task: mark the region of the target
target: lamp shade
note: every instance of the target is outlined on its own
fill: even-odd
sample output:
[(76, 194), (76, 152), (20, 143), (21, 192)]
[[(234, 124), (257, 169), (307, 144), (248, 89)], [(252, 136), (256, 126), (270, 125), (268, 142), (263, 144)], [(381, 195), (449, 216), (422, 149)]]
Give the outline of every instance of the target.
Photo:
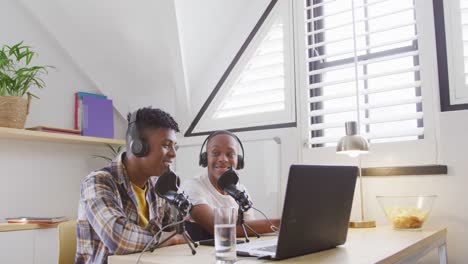
[(363, 137), (357, 134), (357, 124), (355, 121), (345, 122), (346, 132), (346, 136), (342, 137), (339, 141), (336, 149), (337, 153), (343, 154), (347, 154), (354, 157), (363, 154), (368, 153), (369, 149), (369, 144), (367, 140)]

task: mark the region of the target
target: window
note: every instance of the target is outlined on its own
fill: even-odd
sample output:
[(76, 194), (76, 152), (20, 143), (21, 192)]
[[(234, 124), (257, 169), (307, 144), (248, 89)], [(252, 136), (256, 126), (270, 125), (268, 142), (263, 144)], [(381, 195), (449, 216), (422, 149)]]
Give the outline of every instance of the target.
[(435, 21), (437, 45), (437, 50), (439, 73), (440, 98), (442, 111), (448, 111), (468, 109), (468, 0), (459, 0), (447, 1), (433, 0)]
[(463, 47), (463, 51), (464, 65), (463, 63), (464, 80), (465, 88), (468, 84), (468, 0), (460, 0), (458, 8), (459, 8), (460, 17), (459, 21), (458, 21), (461, 26)]
[(207, 134), (214, 130), (223, 129), (229, 129), (235, 131), (244, 131), (296, 126), (295, 104), (293, 44), (292, 9), (292, 4), (288, 1), (282, 1), (272, 0), (264, 13), (212, 93), (184, 136), (191, 136)]
[(232, 86), (212, 116), (213, 119), (219, 119), (237, 116), (243, 116), (251, 114), (280, 111), (285, 110), (285, 96), (284, 45), (283, 22), (279, 15), (271, 26), (270, 30), (263, 39), (259, 46), (245, 66), (242, 72)]
[(361, 133), (372, 143), (403, 141), (423, 139), (425, 135), (422, 96), (422, 87), (419, 49), (415, 5), (414, 0), (401, 0), (397, 1), (383, 0), (306, 0), (305, 14), (308, 87), (308, 139), (311, 147), (334, 146), (341, 136), (345, 135), (344, 122), (353, 120), (358, 121)]

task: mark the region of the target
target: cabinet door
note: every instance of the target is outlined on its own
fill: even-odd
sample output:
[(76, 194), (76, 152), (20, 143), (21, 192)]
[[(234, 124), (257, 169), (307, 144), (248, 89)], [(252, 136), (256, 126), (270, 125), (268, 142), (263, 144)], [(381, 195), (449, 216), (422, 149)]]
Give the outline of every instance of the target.
[(0, 263), (21, 264), (29, 264), (34, 262), (34, 242), (35, 230), (23, 230), (25, 231), (0, 232)]
[(35, 230), (35, 242), (34, 247), (35, 253), (34, 260), (34, 264), (43, 264), (58, 263), (59, 249), (59, 241), (58, 228), (51, 228), (49, 229), (41, 229)]

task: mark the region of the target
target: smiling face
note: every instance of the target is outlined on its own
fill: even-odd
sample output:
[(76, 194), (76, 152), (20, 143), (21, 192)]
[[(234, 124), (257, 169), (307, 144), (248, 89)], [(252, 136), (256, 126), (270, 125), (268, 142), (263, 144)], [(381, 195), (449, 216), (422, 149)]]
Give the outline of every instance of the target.
[(165, 128), (158, 128), (146, 131), (146, 136), (145, 137), (149, 146), (149, 151), (147, 156), (139, 158), (141, 167), (144, 168), (144, 174), (151, 176), (160, 176), (173, 162), (176, 156), (176, 150), (175, 150), (177, 142), (176, 139), (176, 133), (173, 129)]
[(238, 144), (236, 140), (231, 136), (227, 134), (219, 134), (210, 139), (207, 145), (207, 156), (208, 162), (207, 166), (209, 178), (212, 184), (216, 187), (217, 181), (221, 175), (231, 167), (235, 169), (237, 166), (238, 159), (237, 154)]

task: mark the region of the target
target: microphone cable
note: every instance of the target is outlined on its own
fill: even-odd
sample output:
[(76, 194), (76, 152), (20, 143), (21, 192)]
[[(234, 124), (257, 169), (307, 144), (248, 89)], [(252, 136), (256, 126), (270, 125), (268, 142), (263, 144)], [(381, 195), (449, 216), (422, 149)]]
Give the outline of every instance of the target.
[(178, 225), (184, 222), (186, 220), (180, 220), (182, 221), (175, 222), (171, 224), (169, 224), (161, 228), (153, 237), (147, 244), (143, 250), (139, 255), (137, 259), (136, 264), (138, 264), (144, 252), (147, 251), (150, 246), (151, 245), (152, 245), (154, 240), (157, 238), (157, 240), (155, 244), (155, 248), (159, 247), (160, 237), (163, 231), (167, 228)]
[(252, 206), (251, 208), (262, 214), (266, 220), (270, 223), (270, 229), (277, 235), (279, 235), (279, 228), (274, 225), (271, 221), (263, 212), (256, 208)]

